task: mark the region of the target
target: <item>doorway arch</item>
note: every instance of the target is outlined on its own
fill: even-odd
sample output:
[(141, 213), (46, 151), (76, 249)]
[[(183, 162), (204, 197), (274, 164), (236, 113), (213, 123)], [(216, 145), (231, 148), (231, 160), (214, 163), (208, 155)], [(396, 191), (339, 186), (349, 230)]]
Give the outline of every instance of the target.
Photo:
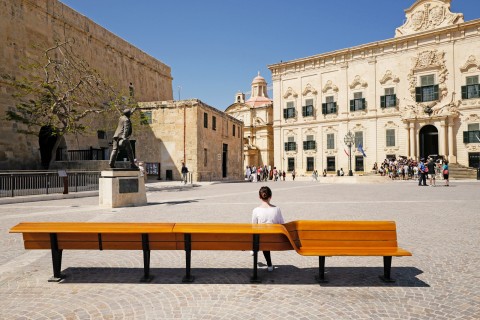
[(438, 130), (435, 126), (431, 125), (426, 125), (420, 130), (419, 137), (420, 157), (425, 158), (430, 155), (434, 155), (434, 154), (438, 155), (439, 150), (438, 135)]

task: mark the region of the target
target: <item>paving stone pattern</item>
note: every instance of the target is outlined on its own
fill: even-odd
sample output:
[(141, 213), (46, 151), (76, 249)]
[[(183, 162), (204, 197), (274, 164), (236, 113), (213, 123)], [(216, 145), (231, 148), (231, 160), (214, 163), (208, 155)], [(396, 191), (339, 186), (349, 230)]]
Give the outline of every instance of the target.
[[(454, 182), (450, 187), (419, 187), (412, 181), (377, 184), (330, 184), (304, 181), (294, 182), (284, 182), (216, 184), (170, 191), (157, 191), (152, 187), (148, 195), (149, 206), (130, 208), (100, 209), (97, 197), (0, 205), (0, 319), (296, 319), (480, 319), (480, 213), (479, 182)], [(292, 251), (272, 253), (275, 272), (267, 272), (263, 256), (259, 255), (259, 275), (264, 282), (255, 285), (249, 282), (253, 260), (248, 252), (220, 251), (193, 251), (192, 256), (192, 274), (197, 278), (193, 284), (181, 283), (184, 273), (185, 257), (183, 251), (153, 251), (151, 265), (154, 278), (151, 283), (139, 283), (143, 270), (142, 251), (64, 251), (62, 268), (67, 277), (62, 283), (50, 283), (46, 281), (52, 274), (52, 262), (49, 250), (24, 250), (20, 234), (8, 234), (9, 228), (21, 221), (239, 222), (249, 222), (252, 210), (258, 203), (258, 190), (263, 183), (272, 186), (274, 203), (280, 207), (286, 221), (301, 219), (338, 220), (396, 220), (399, 245), (413, 252), (413, 257), (393, 258), (392, 275), (398, 282), (384, 285), (377, 276), (383, 272), (382, 257), (326, 257), (326, 274), (331, 282), (320, 285), (313, 280), (318, 268), (318, 257), (303, 257)]]

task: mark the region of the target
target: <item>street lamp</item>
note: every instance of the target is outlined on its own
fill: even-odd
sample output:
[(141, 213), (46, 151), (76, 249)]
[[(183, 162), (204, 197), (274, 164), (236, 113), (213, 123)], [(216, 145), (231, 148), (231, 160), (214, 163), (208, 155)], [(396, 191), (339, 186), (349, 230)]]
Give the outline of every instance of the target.
[(349, 148), (349, 169), (348, 176), (353, 176), (352, 167), (351, 157), (352, 155), (352, 147), (354, 144), (354, 140), (355, 138), (351, 131), (348, 131), (348, 132), (344, 138), (344, 142)]

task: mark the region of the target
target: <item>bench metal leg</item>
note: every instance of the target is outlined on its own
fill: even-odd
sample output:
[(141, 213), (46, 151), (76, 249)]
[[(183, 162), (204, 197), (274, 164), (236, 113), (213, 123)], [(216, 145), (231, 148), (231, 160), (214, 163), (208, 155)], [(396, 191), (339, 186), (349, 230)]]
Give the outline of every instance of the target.
[(182, 280), (182, 282), (190, 283), (194, 281), (194, 276), (191, 275), (191, 234), (185, 234), (184, 237), (185, 242), (186, 262), (186, 275)]
[(253, 266), (253, 275), (250, 280), (251, 283), (261, 283), (261, 279), (258, 278), (258, 254), (260, 243), (260, 235), (258, 234), (254, 234), (253, 237), (253, 248), (252, 248), (254, 253)]
[(63, 252), (64, 251), (59, 249), (58, 246), (57, 234), (50, 234), (51, 250), (52, 255), (53, 273), (53, 277), (52, 277), (47, 281), (50, 282), (58, 282), (65, 278), (65, 275), (61, 274), (62, 251)]
[(150, 256), (149, 239), (148, 234), (142, 234), (142, 248), (143, 252), (144, 268), (144, 274), (143, 278), (140, 279), (141, 282), (150, 282), (153, 278), (154, 277), (150, 275)]
[(384, 263), (384, 275), (379, 276), (384, 282), (391, 283), (395, 282), (395, 280), (391, 278), (391, 267), (392, 257), (390, 256), (385, 256), (383, 257)]
[(318, 276), (315, 277), (316, 281), (320, 283), (328, 283), (328, 280), (326, 280), (325, 275), (325, 256), (319, 256), (319, 272)]

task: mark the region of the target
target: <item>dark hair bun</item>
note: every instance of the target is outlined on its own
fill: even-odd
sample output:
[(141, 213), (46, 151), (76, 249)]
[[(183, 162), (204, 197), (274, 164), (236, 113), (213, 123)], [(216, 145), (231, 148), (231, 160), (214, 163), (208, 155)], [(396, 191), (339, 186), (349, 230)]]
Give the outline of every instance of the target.
[(266, 186), (262, 186), (259, 191), (259, 195), (262, 200), (266, 200), (272, 197), (272, 192), (270, 188)]

